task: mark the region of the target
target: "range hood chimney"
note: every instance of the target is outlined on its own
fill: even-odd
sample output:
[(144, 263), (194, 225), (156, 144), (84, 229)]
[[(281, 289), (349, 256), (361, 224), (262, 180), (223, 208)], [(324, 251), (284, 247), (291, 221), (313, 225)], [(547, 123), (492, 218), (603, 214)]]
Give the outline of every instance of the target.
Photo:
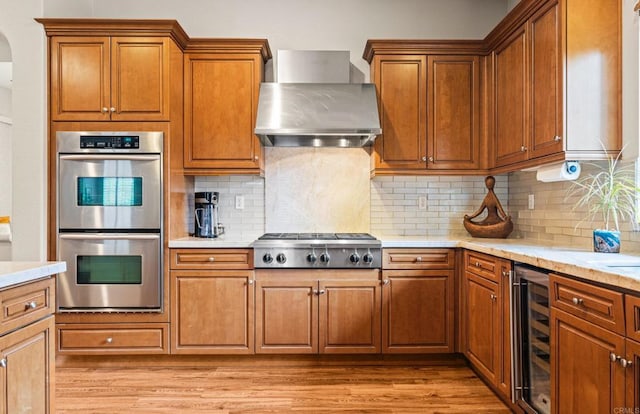
[(357, 147), (370, 146), (381, 132), (375, 88), (373, 84), (349, 84), (350, 63), (348, 51), (310, 51), (278, 50), (277, 55), (277, 83), (261, 83), (255, 132), (265, 146), (307, 147)]

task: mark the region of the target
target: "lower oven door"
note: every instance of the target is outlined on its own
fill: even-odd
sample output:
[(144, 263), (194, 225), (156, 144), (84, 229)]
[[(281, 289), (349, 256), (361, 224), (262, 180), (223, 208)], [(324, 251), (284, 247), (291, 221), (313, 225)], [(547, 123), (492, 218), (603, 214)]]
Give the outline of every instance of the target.
[(160, 311), (162, 292), (161, 239), (158, 233), (113, 234), (99, 233), (61, 233), (58, 237), (58, 259), (67, 262), (67, 271), (57, 276), (57, 297), (58, 311)]

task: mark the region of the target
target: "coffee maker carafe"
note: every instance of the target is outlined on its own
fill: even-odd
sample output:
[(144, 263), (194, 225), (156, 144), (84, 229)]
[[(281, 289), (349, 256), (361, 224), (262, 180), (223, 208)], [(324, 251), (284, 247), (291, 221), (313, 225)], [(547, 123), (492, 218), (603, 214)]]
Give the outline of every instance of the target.
[(219, 192), (195, 192), (195, 229), (194, 233), (195, 237), (214, 238), (218, 237), (224, 233), (224, 228), (219, 221), (219, 212), (218, 208)]

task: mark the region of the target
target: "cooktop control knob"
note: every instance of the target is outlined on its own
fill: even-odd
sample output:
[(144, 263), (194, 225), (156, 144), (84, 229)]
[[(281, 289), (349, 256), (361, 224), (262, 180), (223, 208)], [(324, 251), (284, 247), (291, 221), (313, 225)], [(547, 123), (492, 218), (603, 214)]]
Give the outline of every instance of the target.
[(371, 264), (373, 261), (373, 256), (369, 253), (365, 253), (362, 259), (365, 264)]
[(330, 260), (330, 256), (328, 252), (327, 252), (320, 254), (320, 262), (327, 264)]
[(316, 254), (312, 252), (313, 253), (309, 253), (306, 257), (307, 262), (311, 263), (312, 264), (316, 262), (317, 261), (317, 257)]
[(262, 258), (263, 262), (269, 264), (273, 262), (273, 258), (271, 254), (269, 253), (265, 253)]
[(279, 253), (276, 257), (276, 261), (280, 264), (282, 264), (286, 262), (286, 257), (283, 253)]
[(357, 253), (356, 251), (349, 256), (349, 260), (352, 264), (356, 264), (360, 261), (360, 257)]

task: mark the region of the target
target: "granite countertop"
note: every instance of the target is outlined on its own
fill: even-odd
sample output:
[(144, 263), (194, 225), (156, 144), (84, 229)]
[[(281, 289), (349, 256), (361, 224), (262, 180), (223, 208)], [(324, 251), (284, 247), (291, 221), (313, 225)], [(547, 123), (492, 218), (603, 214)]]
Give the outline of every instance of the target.
[(67, 267), (65, 262), (35, 262), (13, 261), (0, 261), (0, 289), (48, 277), (55, 274), (66, 271)]

